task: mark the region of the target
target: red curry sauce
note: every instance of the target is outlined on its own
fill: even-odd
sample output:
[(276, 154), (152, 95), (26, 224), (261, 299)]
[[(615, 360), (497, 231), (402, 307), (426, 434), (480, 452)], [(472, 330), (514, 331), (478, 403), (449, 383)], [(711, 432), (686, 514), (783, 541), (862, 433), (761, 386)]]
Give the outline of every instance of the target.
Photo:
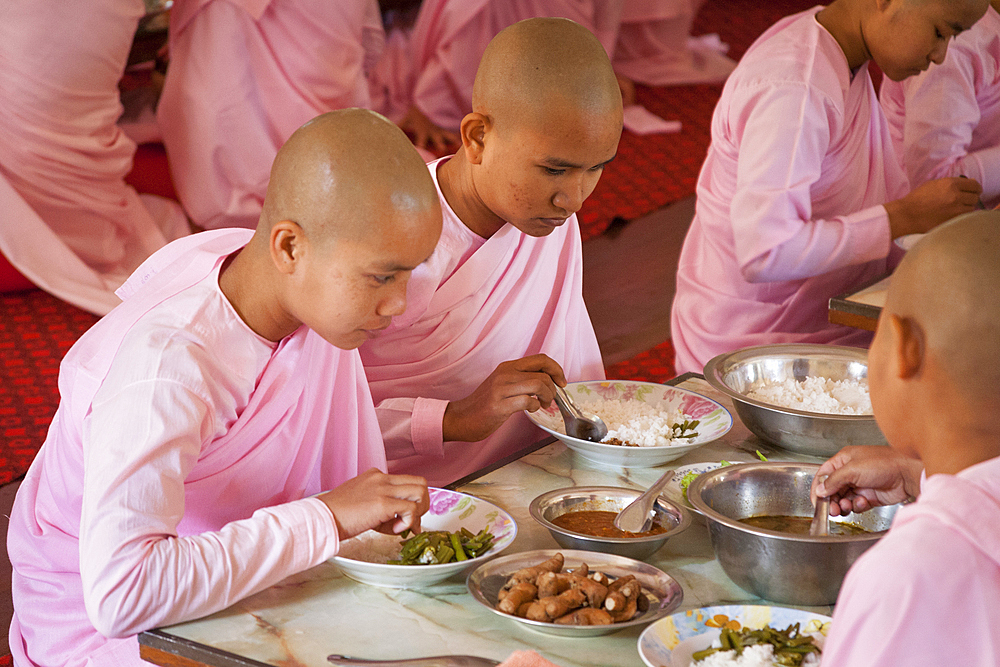
[(568, 512), (552, 519), (551, 523), (567, 530), (586, 535), (599, 537), (626, 538), (646, 537), (667, 532), (666, 528), (654, 521), (653, 526), (649, 531), (638, 533), (622, 531), (613, 526), (613, 521), (618, 513), (609, 511), (600, 511), (583, 510)]

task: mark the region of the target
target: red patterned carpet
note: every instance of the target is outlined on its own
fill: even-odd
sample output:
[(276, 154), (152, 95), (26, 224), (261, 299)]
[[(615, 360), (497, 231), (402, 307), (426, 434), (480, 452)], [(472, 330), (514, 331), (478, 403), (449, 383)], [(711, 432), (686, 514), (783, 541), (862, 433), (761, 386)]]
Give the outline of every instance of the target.
[[(37, 290), (0, 294), (0, 485), (22, 476), (42, 441), (59, 400), (56, 383), (59, 359), (96, 318)], [(722, 88), (718, 84), (654, 89), (639, 86), (637, 92), (639, 102), (666, 119), (682, 121), (681, 133), (640, 137), (627, 131), (620, 142), (619, 153), (579, 215), (585, 239), (600, 236), (617, 216), (630, 221), (693, 193), (699, 168), (709, 145), (709, 120)], [(764, 3), (747, 0), (713, 0), (705, 4), (695, 25), (694, 34), (717, 32), (730, 46), (730, 55), (737, 59), (761, 32), (783, 16), (812, 6), (802, 0), (774, 0)], [(630, 378), (662, 382), (674, 376), (672, 347), (669, 340), (607, 370), (610, 378)], [(141, 191), (172, 195), (162, 149), (156, 145), (142, 147), (131, 181)], [(0, 257), (0, 284), (15, 279), (3, 276), (4, 263)]]

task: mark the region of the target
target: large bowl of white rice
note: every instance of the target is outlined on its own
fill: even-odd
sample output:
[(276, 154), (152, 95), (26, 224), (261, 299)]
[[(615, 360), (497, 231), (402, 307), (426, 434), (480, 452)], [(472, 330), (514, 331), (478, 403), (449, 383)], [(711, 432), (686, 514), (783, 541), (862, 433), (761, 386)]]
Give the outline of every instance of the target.
[(848, 445), (887, 445), (872, 415), (867, 381), (868, 375), (867, 350), (849, 347), (813, 344), (781, 344), (751, 347), (717, 356), (704, 367), (705, 379), (716, 389), (732, 399), (738, 415), (748, 429), (762, 439), (790, 451), (813, 456), (829, 457)]
[[(578, 455), (594, 463), (628, 468), (660, 466), (724, 435), (732, 427), (732, 414), (716, 401), (682, 388), (646, 382), (614, 380), (574, 382), (567, 385), (566, 391), (581, 409), (601, 417), (610, 429), (606, 438), (600, 444), (566, 435), (562, 417), (554, 403), (548, 409), (527, 413), (532, 422), (564, 443)], [(697, 421), (693, 428), (680, 428), (687, 422), (688, 426)], [(610, 444), (606, 441), (623, 442), (629, 444)]]

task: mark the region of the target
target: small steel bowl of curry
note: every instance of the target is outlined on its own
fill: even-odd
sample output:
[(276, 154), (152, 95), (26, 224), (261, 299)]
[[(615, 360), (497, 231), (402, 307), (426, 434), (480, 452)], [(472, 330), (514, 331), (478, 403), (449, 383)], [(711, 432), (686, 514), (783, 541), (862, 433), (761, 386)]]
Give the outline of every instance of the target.
[(691, 521), (690, 515), (684, 508), (661, 496), (655, 506), (656, 515), (653, 529), (644, 533), (625, 533), (612, 526), (615, 515), (640, 495), (643, 491), (606, 486), (560, 488), (543, 494), (534, 499), (529, 506), (530, 515), (549, 531), (556, 542), (563, 548), (594, 551), (614, 554), (640, 560), (647, 559), (663, 546), (669, 538), (686, 529)]
[(723, 467), (705, 473), (694, 480), (688, 488), (688, 501), (706, 517), (715, 556), (726, 573), (740, 588), (767, 600), (794, 606), (816, 606), (834, 604), (848, 569), (861, 554), (876, 543), (887, 531), (899, 505), (881, 507), (862, 513), (830, 518), (830, 536), (810, 536), (808, 532), (813, 510), (810, 498), (810, 487), (819, 464), (791, 462), (754, 462)]

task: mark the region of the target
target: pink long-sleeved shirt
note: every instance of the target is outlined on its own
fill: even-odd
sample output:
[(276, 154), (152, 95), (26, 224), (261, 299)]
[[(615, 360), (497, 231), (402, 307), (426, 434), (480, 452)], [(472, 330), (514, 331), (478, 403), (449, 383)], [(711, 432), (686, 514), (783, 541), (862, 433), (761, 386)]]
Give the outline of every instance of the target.
[(672, 316), (672, 339), (677, 352), (677, 370), (699, 372), (714, 355), (754, 345), (790, 342), (832, 343), (865, 346), (871, 334), (828, 323), (828, 299), (887, 273), (892, 239), (884, 203), (905, 196), (909, 185), (894, 153), (888, 128), (866, 68), (852, 74), (840, 45), (814, 18), (820, 7), (780, 20), (752, 45), (725, 85), (712, 119), (712, 142), (698, 181), (696, 213), (681, 253)]
[(304, 327), (274, 345), (247, 328), (217, 285), (220, 262), (250, 239), (249, 229), (202, 233), (171, 244), (149, 259), (123, 289), (124, 303), (88, 331), (66, 355), (60, 370), (61, 403), (47, 438), (17, 494), (8, 531), (8, 551), (13, 567), (12, 591), (15, 609), (9, 641), (16, 666), (141, 665), (135, 633), (206, 615), (335, 555), (339, 546), (335, 520), (323, 501), (306, 497), (331, 488), (369, 468), (386, 466), (377, 420), (357, 353), (338, 350)]
[(970, 29), (954, 38), (943, 64), (931, 66), (926, 72), (900, 82), (884, 81), (879, 94), (899, 154), (913, 186), (938, 178), (963, 175), (976, 180), (983, 186), (982, 198), (989, 209), (1000, 203), (1000, 14), (991, 5), (983, 18)]

